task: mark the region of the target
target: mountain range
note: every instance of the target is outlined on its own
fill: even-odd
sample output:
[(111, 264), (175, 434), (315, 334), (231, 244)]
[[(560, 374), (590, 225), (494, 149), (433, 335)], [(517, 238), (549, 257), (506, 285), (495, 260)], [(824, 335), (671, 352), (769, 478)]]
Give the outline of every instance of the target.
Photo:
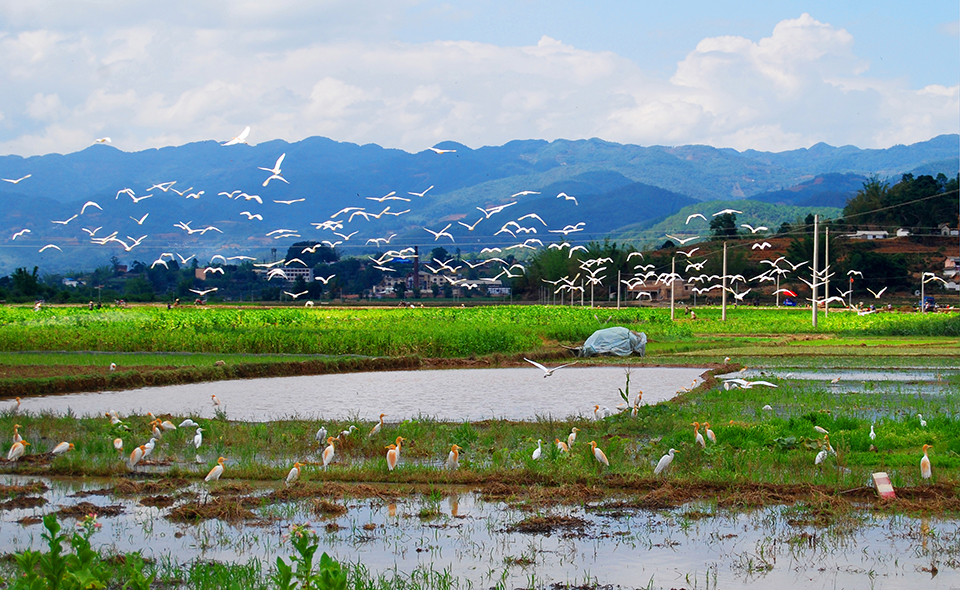
[[(212, 141), (127, 153), (108, 145), (94, 145), (77, 153), (24, 157), (0, 156), (0, 178), (12, 180), (31, 175), (18, 183), (0, 182), (0, 274), (21, 266), (39, 265), (45, 273), (100, 267), (115, 255), (123, 262), (152, 261), (165, 252), (197, 255), (201, 262), (218, 253), (268, 258), (274, 248), (283, 253), (293, 241), (328, 240), (349, 256), (376, 252), (365, 240), (395, 235), (389, 247), (441, 245), (471, 251), (486, 247), (505, 248), (535, 237), (545, 244), (560, 241), (567, 226), (581, 229), (565, 235), (572, 244), (606, 238), (629, 238), (641, 247), (662, 242), (660, 222), (683, 210), (712, 212), (710, 201), (736, 202), (747, 219), (771, 225), (770, 216), (794, 220), (812, 210), (835, 214), (869, 177), (897, 179), (902, 173), (955, 175), (960, 169), (960, 136), (953, 134), (906, 146), (877, 149), (820, 145), (783, 152), (738, 151), (699, 145), (673, 147), (625, 145), (599, 140), (521, 140), (475, 149), (449, 141), (419, 153), (312, 137), (293, 143), (277, 140), (254, 145), (223, 146)], [(344, 207), (357, 207), (370, 217), (338, 215), (342, 228), (322, 230), (315, 228)], [(282, 153), (282, 179), (263, 184)], [(96, 238), (115, 234), (122, 243), (91, 244), (91, 231)], [(435, 240), (423, 227), (436, 231), (448, 226), (454, 242), (445, 236)], [(704, 232), (704, 227), (670, 227), (673, 231)], [(176, 227), (180, 222), (194, 230), (216, 227), (201, 234)], [(139, 246), (125, 250), (139, 236), (146, 236)], [(229, 196), (233, 191), (247, 192), (247, 199)], [(124, 189), (148, 198), (137, 202)], [(505, 206), (501, 212), (487, 215), (490, 207)], [(12, 236), (25, 228), (31, 230), (14, 240)]]

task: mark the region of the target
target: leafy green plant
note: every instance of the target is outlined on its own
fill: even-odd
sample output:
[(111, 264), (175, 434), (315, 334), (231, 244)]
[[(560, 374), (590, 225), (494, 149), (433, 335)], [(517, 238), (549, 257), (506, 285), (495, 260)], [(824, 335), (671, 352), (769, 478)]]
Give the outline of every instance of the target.
[(279, 590), (346, 590), (346, 575), (338, 562), (324, 553), (320, 557), (319, 566), (314, 573), (314, 557), (319, 545), (316, 533), (306, 525), (292, 525), (288, 537), (298, 555), (291, 556), (289, 564), (281, 557), (277, 557), (277, 568), (271, 579)]

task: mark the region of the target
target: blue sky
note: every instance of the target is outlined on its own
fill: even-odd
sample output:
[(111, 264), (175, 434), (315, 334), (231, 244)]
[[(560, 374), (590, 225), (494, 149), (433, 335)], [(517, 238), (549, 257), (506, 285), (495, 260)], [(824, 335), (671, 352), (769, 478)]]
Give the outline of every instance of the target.
[(111, 0), (70, 3), (43, 1), (0, 4), (0, 153), (26, 155), (80, 150), (100, 137), (110, 137), (114, 146), (127, 152), (208, 139), (227, 140), (249, 124), (252, 144), (278, 138), (293, 141), (314, 135), (417, 151), (447, 139), (478, 147), (517, 139), (600, 138), (623, 143), (676, 145), (692, 143), (778, 151), (824, 143), (869, 148), (922, 141), (941, 133), (960, 133), (960, 6), (955, 0), (927, 2), (548, 2), (328, 1), (138, 2)]

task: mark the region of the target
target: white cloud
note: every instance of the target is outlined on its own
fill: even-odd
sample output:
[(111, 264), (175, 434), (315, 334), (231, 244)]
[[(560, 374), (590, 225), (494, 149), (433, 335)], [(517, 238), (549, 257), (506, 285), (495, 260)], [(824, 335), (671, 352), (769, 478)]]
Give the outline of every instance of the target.
[[(110, 135), (116, 147), (130, 151), (189, 141), (227, 139), (249, 124), (252, 142), (280, 138), (291, 141), (322, 134), (339, 141), (368, 142), (417, 151), (444, 139), (474, 146), (500, 144), (517, 138), (572, 139), (591, 137), (643, 145), (701, 143), (739, 148), (788, 149), (823, 142), (875, 147), (921, 140), (960, 128), (957, 85), (909, 89), (902, 80), (871, 80), (867, 63), (856, 55), (851, 34), (805, 14), (776, 24), (769, 37), (754, 40), (732, 36), (705, 38), (679, 63), (669, 80), (647, 74), (642, 65), (607, 51), (586, 51), (547, 35), (524, 47), (444, 40), (410, 44), (353, 32), (371, 6), (330, 0), (310, 6), (310, 18), (329, 17), (339, 24), (312, 37), (301, 13), (268, 12), (257, 2), (232, 3), (183, 22), (137, 20), (116, 2), (116, 25), (16, 29), (0, 37), (0, 107), (7, 117), (0, 131), (0, 153), (37, 154), (56, 145), (59, 152), (84, 148), (97, 136)], [(35, 12), (13, 12), (17, 22), (44, 22)], [(379, 12), (371, 29), (378, 31), (397, 13)]]

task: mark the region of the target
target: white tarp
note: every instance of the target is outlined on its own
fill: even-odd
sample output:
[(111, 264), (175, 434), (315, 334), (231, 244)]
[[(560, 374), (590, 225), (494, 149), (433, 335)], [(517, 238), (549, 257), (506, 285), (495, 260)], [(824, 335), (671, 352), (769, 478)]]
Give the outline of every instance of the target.
[(612, 327), (596, 331), (586, 340), (582, 348), (581, 356), (586, 357), (597, 355), (607, 355), (628, 356), (634, 353), (644, 356), (647, 339), (645, 333), (637, 333), (623, 327)]

